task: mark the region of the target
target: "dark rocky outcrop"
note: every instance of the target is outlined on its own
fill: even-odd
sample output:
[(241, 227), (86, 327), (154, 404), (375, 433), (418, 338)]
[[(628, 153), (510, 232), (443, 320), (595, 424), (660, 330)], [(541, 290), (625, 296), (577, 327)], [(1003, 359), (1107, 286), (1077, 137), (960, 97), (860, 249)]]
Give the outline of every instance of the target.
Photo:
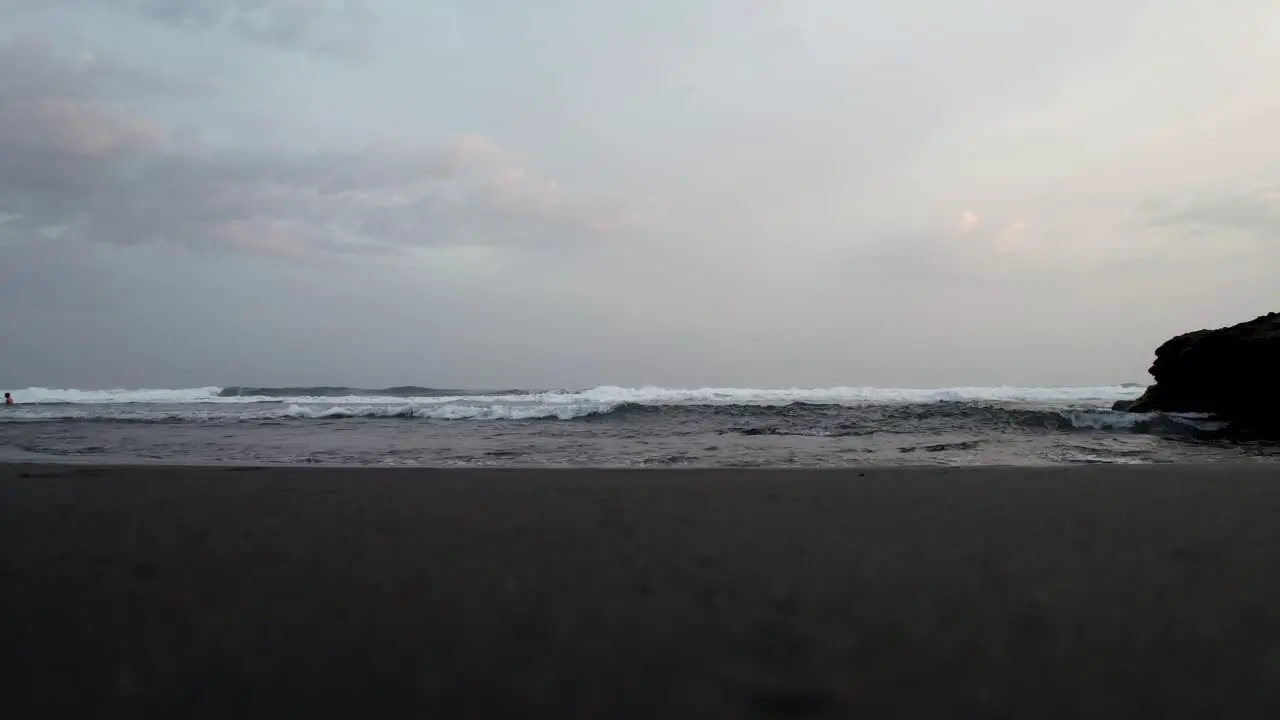
[(1137, 401), (1117, 403), (1116, 409), (1137, 412), (1204, 412), (1231, 421), (1233, 427), (1251, 434), (1280, 438), (1280, 313), (1270, 313), (1250, 321), (1229, 327), (1188, 333), (1171, 339), (1157, 349), (1155, 361), (1149, 371), (1155, 381)]

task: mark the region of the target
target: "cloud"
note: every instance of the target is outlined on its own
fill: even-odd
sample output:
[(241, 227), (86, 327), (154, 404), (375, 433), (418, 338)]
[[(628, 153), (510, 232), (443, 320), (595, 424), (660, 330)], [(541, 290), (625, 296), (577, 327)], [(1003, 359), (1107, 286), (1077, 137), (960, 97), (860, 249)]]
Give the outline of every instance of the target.
[(85, 156), (102, 155), (121, 150), (153, 147), (161, 141), (164, 132), (159, 127), (107, 101), (105, 96), (113, 92), (124, 96), (139, 91), (164, 90), (174, 92), (185, 86), (176, 82), (168, 83), (144, 71), (136, 71), (91, 55), (53, 59), (52, 47), (38, 39), (24, 38), (0, 47), (0, 151), (10, 173), (38, 153), (52, 153), (64, 156)]
[(43, 97), (67, 97), (90, 98), (105, 104), (110, 102), (129, 103), (159, 95), (177, 98), (183, 98), (216, 90), (218, 86), (208, 81), (180, 78), (144, 67), (133, 65), (92, 52), (60, 53), (51, 41), (41, 35), (19, 35), (0, 42), (0, 99)]
[(1194, 230), (1226, 229), (1273, 235), (1280, 234), (1280, 185), (1269, 184), (1248, 188), (1202, 194), (1195, 197), (1173, 198), (1155, 198), (1147, 202), (1150, 223), (1158, 227)]
[(1000, 252), (1016, 252), (1025, 251), (1031, 248), (1028, 235), (1028, 224), (1022, 220), (1015, 220), (994, 234), (991, 239), (993, 249)]
[(959, 233), (965, 237), (964, 247), (970, 252), (978, 251), (985, 252), (991, 251), (1003, 253), (1026, 249), (1028, 225), (1025, 220), (1017, 219), (995, 228), (984, 226), (983, 218), (972, 211), (966, 210), (960, 214), (958, 222)]
[(1280, 244), (1275, 243), (1280, 234), (1280, 185), (1262, 184), (1249, 187), (1216, 190), (1196, 189), (1178, 195), (1150, 198), (1143, 206), (1145, 224), (1165, 238), (1158, 257), (1166, 263), (1177, 263), (1204, 271), (1212, 264), (1233, 269), (1243, 275), (1262, 268), (1269, 272), (1280, 260)]
[(469, 245), (569, 244), (589, 241), (626, 227), (629, 219), (605, 205), (589, 202), (533, 169), (524, 158), (481, 135), (464, 135), (444, 147), (390, 144), (325, 152), (223, 150), (171, 131), (134, 109), (141, 103), (115, 103), (123, 91), (167, 97), (195, 90), (179, 82), (168, 83), (112, 62), (59, 55), (47, 44), (23, 41), (0, 49), (0, 178), (0, 213), (9, 218), (2, 229), (10, 238), (53, 234), (117, 244), (153, 242), (197, 243), (294, 255), (310, 252), (385, 252), (403, 248)]
[(35, 9), (25, 0), (0, 0), (0, 9), (10, 12), (9, 5), (15, 6), (14, 11), (64, 8), (79, 11), (98, 9), (105, 5), (179, 28), (204, 31), (222, 28), (231, 30), (253, 41), (285, 49), (306, 51), (346, 58), (364, 57), (371, 52), (370, 32), (375, 20), (364, 0), (41, 0)]
[(360, 57), (370, 52), (367, 31), (372, 22), (372, 16), (361, 0), (116, 0), (132, 6), (153, 18), (179, 25), (202, 27), (229, 26), (254, 40), (289, 48), (305, 49), (346, 57)]

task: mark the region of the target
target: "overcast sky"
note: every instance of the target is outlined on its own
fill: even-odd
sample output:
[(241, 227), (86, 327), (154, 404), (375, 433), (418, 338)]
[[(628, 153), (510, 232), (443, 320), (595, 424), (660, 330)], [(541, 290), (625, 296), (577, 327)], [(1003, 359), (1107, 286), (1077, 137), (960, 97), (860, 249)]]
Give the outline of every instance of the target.
[(0, 0), (0, 387), (174, 387), (227, 384), (303, 384), (572, 387), (602, 384), (688, 386), (925, 386), (1144, 382), (1154, 347), (1175, 333), (1245, 320), (1280, 306), (1280, 5), (1271, 0), (315, 0)]

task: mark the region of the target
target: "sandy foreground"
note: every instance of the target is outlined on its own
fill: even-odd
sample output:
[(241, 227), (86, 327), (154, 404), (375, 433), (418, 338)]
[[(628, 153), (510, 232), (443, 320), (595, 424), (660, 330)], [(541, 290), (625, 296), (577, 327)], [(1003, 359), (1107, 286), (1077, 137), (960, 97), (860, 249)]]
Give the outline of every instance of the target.
[(869, 468), (861, 471), (495, 470), (0, 466), (0, 711), (7, 717), (522, 717), (574, 718), (791, 717), (1280, 717), (1280, 465), (937, 469)]

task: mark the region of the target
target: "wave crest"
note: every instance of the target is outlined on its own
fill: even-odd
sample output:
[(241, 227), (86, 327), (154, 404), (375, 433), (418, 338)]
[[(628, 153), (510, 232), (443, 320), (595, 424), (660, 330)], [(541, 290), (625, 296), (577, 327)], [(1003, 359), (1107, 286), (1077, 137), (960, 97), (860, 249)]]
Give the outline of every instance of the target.
[(271, 387), (228, 386), (218, 390), (216, 397), (222, 399), (232, 399), (247, 398), (251, 399), (270, 398), (282, 399), (293, 398), (344, 398), (348, 397), (385, 398), (440, 398), (474, 396), (497, 396), (526, 395), (534, 391), (513, 389), (509, 390), (475, 390), (447, 389), (418, 386), (400, 386), (378, 389), (355, 388), (343, 386)]
[(268, 409), (213, 409), (203, 408), (175, 410), (147, 407), (138, 408), (120, 407), (103, 410), (80, 408), (63, 403), (36, 407), (18, 407), (0, 416), (0, 421), (15, 422), (98, 421), (150, 423), (185, 422), (253, 422), (296, 419), (323, 420), (327, 419), (392, 418), (443, 420), (568, 420), (612, 413), (618, 406), (606, 404), (585, 404), (552, 406), (538, 405), (476, 405), (456, 404), (423, 406), (412, 404), (368, 406), (308, 404), (273, 405)]
[(412, 418), (442, 420), (534, 420), (549, 419), (568, 420), (610, 413), (617, 409), (617, 405), (601, 404), (589, 404), (550, 406), (540, 405), (478, 405), (450, 404), (430, 406), (413, 405), (393, 406), (339, 406), (323, 407), (304, 405), (292, 405), (280, 411), (268, 413), (274, 418), (340, 419), (345, 418)]
[(953, 402), (990, 402), (1060, 404), (1084, 403), (1101, 405), (1138, 398), (1141, 387), (1116, 385), (1087, 387), (965, 387), (924, 389), (853, 387), (766, 389), (740, 388), (674, 388), (601, 386), (584, 390), (454, 390), (414, 386), (404, 386), (374, 390), (333, 386), (271, 388), (238, 386), (181, 389), (103, 390), (57, 389), (34, 387), (14, 392), (16, 401), (23, 404), (173, 404), (282, 402), (300, 404), (329, 402), (350, 405), (440, 404), (449, 403), (535, 403), (557, 405), (591, 403), (654, 405), (783, 406), (801, 403), (855, 407)]
[(614, 423), (663, 424), (669, 432), (708, 432), (750, 435), (853, 437), (881, 433), (928, 433), (1009, 431), (1018, 432), (1096, 431), (1177, 436), (1199, 436), (1223, 431), (1229, 426), (1204, 415), (1135, 414), (1100, 408), (1040, 407), (950, 401), (925, 404), (876, 405), (859, 407), (800, 402), (783, 405), (699, 404), (648, 404), (616, 401), (543, 402), (526, 400), (522, 402), (415, 402), (352, 404), (329, 402), (296, 403), (279, 401), (268, 405), (191, 404), (182, 406), (159, 404), (80, 405), (69, 403), (18, 406), (0, 414), (0, 422), (95, 421), (153, 423), (185, 422), (213, 423), (396, 418), (441, 421), (566, 421), (598, 419)]

